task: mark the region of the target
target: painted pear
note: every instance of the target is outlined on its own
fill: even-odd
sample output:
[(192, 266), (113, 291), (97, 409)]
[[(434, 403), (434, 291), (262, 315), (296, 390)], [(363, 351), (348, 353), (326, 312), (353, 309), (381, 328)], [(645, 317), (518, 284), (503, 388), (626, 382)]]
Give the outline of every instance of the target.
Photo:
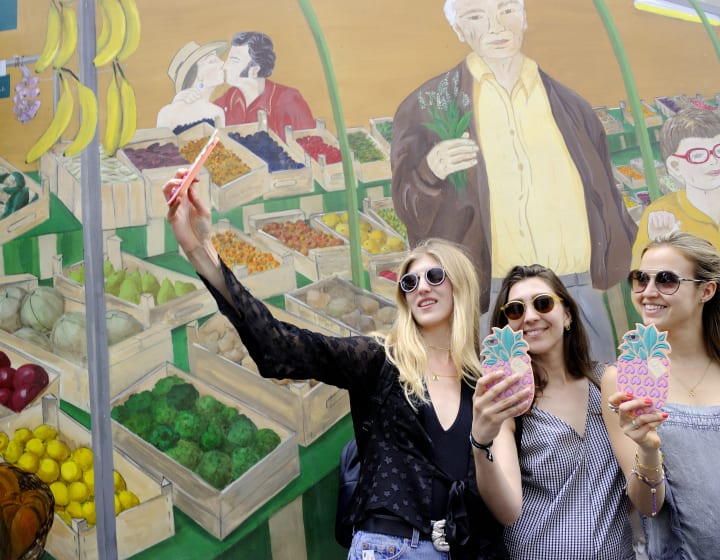
[(177, 296), (173, 283), (167, 278), (162, 281), (156, 299), (156, 304), (161, 305), (173, 299)]
[(127, 278), (132, 280), (134, 282), (138, 292), (142, 292), (142, 280), (140, 270), (136, 269), (129, 274), (128, 273)]
[(153, 295), (153, 298), (156, 298), (160, 288), (160, 284), (157, 279), (153, 274), (149, 272), (145, 272), (142, 276), (141, 283), (141, 293), (148, 293)]
[(105, 288), (106, 292), (113, 295), (118, 296), (120, 289), (122, 284), (125, 279), (126, 274), (124, 270), (120, 269), (121, 270), (114, 271), (107, 279), (105, 283)]
[(80, 284), (84, 285), (85, 281), (85, 269), (83, 263), (76, 268), (70, 271), (68, 275), (69, 278), (79, 283)]
[(178, 297), (186, 294), (196, 290), (197, 289), (194, 283), (177, 280), (174, 285), (176, 294)]
[(104, 276), (106, 279), (110, 277), (111, 276), (114, 271), (115, 273), (114, 267), (110, 261), (111, 260), (105, 259), (103, 264), (103, 268)]
[(121, 285), (118, 293), (118, 297), (132, 303), (136, 304), (136, 305), (140, 303), (140, 291), (136, 281), (131, 275), (127, 275)]

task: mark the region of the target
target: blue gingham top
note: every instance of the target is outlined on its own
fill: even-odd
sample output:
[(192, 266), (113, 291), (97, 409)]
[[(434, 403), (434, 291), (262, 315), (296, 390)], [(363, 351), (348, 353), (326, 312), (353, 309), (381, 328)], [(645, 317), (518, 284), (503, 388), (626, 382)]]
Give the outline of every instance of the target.
[(599, 389), (589, 382), (589, 404), (584, 435), (580, 435), (569, 425), (554, 415), (535, 407), (522, 418), (523, 426), (520, 449), (523, 501), (521, 517), (505, 531), (505, 541), (511, 558), (515, 560), (629, 560), (635, 558), (632, 546), (632, 531), (628, 519), (629, 502), (625, 493), (625, 479), (613, 454), (601, 414), (601, 398)]

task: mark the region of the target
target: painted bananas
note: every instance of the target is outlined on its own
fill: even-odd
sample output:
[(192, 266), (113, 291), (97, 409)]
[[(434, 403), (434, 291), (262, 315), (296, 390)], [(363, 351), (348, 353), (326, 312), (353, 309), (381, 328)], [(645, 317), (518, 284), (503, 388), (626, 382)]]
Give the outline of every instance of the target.
[(58, 69), (64, 67), (70, 59), (76, 50), (78, 39), (78, 30), (77, 15), (74, 9), (66, 4), (61, 4), (62, 37), (59, 49), (53, 61), (53, 68)]
[(109, 25), (108, 37), (101, 49), (99, 49), (94, 60), (95, 67), (100, 67), (106, 65), (116, 58), (122, 49), (125, 42), (127, 25), (125, 12), (122, 5), (119, 0), (101, 0), (102, 9), (107, 13), (107, 22)]
[(141, 24), (139, 11), (135, 0), (120, 0), (126, 19), (126, 33), (124, 42), (122, 48), (117, 56), (118, 61), (123, 61), (137, 50), (140, 41), (141, 31)]
[(135, 94), (134, 90), (118, 64), (118, 72), (117, 76), (120, 83), (120, 93), (122, 113), (122, 124), (120, 134), (119, 147), (124, 146), (130, 142), (136, 130), (137, 122), (137, 110)]
[(58, 141), (69, 125), (72, 117), (74, 106), (74, 100), (68, 80), (62, 71), (59, 74), (62, 87), (62, 92), (59, 98), (53, 118), (45, 131), (27, 153), (26, 158), (26, 163), (32, 163), (38, 159), (49, 150)]
[(35, 65), (35, 71), (41, 73), (51, 65), (58, 51), (60, 44), (62, 24), (60, 11), (55, 2), (51, 0), (47, 18), (47, 28), (44, 45)]
[(115, 63), (113, 64), (113, 73), (110, 79), (106, 96), (106, 123), (103, 142), (102, 143), (105, 154), (109, 156), (114, 156), (120, 144), (122, 124), (123, 118), (120, 89), (117, 72)]
[(69, 157), (77, 155), (81, 152), (88, 146), (95, 136), (97, 128), (98, 118), (98, 108), (97, 99), (93, 90), (85, 85), (73, 74), (73, 77), (76, 83), (78, 100), (81, 110), (81, 118), (79, 127), (75, 137), (65, 150), (64, 155)]
[(111, 28), (110, 18), (105, 3), (100, 1), (99, 6), (101, 17), (101, 30), (96, 40), (96, 53), (101, 51), (105, 48), (110, 35), (110, 26)]

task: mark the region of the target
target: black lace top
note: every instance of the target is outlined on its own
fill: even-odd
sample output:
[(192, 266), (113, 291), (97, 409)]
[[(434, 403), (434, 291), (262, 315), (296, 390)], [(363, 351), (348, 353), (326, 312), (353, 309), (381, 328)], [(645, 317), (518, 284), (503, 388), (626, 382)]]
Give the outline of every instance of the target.
[(501, 526), (488, 511), (479, 496), (475, 481), (474, 461), (464, 456), (461, 460), (470, 466), (464, 480), (452, 481), (433, 462), (433, 444), (422, 424), (420, 416), (407, 401), (398, 380), (397, 370), (387, 362), (383, 346), (374, 339), (366, 336), (336, 337), (322, 335), (276, 319), (262, 302), (254, 297), (242, 286), (229, 269), (223, 265), (224, 279), (234, 302), (232, 306), (210, 284), (204, 282), (217, 301), (219, 309), (233, 324), (262, 376), (268, 378), (313, 379), (348, 390), (355, 433), (360, 435), (361, 427), (372, 409), (370, 399), (387, 383), (393, 384), (382, 407), (376, 414), (368, 437), (362, 434), (357, 440), (364, 440), (364, 462), (348, 519), (349, 523), (359, 523), (375, 510), (387, 510), (425, 533), (430, 530), (433, 478), (442, 477), (451, 487), (448, 511), (448, 527), (454, 534), (453, 559), (486, 559), (505, 558)]

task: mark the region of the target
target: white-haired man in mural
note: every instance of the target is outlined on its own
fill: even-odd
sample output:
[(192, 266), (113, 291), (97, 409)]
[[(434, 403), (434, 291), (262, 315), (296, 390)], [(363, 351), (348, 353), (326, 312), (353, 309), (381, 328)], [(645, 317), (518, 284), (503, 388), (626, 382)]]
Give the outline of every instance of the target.
[(609, 319), (599, 291), (619, 282), (627, 275), (636, 228), (614, 183), (605, 131), (588, 102), (544, 72), (520, 50), (528, 21), (522, 0), (445, 0), (444, 13), (460, 41), (466, 43), (473, 51), (453, 69), (424, 83), (401, 103), (394, 117), (392, 152), (392, 190), (395, 209), (406, 225), (412, 245), (427, 237), (442, 237), (466, 245), (473, 254), (482, 284), (482, 309), (486, 311), (505, 274), (515, 265), (538, 263), (555, 270), (580, 304), (591, 340), (594, 359), (615, 361), (615, 346)]

